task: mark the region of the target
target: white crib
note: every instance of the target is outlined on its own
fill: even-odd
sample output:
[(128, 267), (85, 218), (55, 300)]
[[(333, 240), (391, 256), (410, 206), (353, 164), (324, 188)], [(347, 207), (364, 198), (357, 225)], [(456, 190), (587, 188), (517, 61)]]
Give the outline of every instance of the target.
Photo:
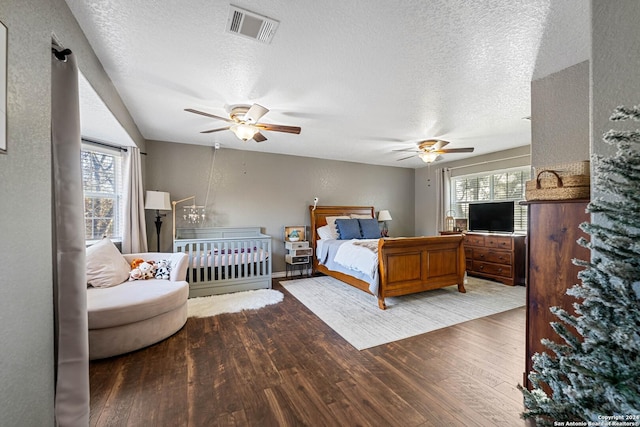
[(261, 233), (260, 227), (245, 227), (241, 228), (205, 228), (177, 229), (173, 251), (186, 253), (189, 258), (189, 266), (186, 279), (190, 285), (189, 297), (196, 297), (250, 290), (271, 288), (272, 278), (271, 251), (271, 237)]

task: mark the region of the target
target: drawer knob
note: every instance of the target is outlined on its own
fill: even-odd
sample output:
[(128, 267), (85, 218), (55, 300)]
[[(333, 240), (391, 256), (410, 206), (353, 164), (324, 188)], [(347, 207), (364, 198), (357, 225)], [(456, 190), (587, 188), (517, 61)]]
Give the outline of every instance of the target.
[(480, 270), (483, 270), (484, 269), (484, 265), (481, 265), (480, 268)]

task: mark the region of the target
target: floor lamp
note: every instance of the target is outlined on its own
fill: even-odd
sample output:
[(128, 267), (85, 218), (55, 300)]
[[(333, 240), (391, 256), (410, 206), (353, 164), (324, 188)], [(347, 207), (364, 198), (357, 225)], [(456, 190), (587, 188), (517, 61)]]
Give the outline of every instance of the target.
[(156, 210), (156, 220), (155, 222), (157, 234), (157, 252), (160, 252), (160, 235), (162, 223), (161, 217), (166, 216), (166, 214), (160, 214), (160, 211), (171, 210), (172, 208), (170, 199), (170, 195), (168, 192), (154, 191), (146, 191), (145, 209)]

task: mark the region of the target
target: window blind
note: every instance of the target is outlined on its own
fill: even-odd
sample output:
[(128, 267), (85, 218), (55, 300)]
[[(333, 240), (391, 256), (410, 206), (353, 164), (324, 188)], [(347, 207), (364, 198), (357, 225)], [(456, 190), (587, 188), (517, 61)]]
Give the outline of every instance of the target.
[(451, 208), (456, 218), (468, 218), (469, 204), (477, 202), (506, 201), (511, 200), (515, 201), (514, 222), (515, 231), (524, 232), (527, 228), (527, 211), (526, 206), (521, 206), (518, 202), (524, 200), (525, 182), (530, 179), (530, 167), (509, 170), (490, 172), (482, 174), (459, 176), (451, 178)]
[(81, 157), (84, 198), (85, 222), (85, 240), (98, 240), (106, 236), (114, 240), (121, 240), (124, 227), (124, 203), (123, 160), (120, 151), (91, 146), (83, 145)]

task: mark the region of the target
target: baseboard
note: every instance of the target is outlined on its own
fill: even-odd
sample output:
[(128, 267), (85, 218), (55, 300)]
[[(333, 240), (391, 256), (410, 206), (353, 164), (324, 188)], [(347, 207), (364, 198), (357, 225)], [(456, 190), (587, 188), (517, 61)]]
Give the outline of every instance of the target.
[(286, 271), (281, 271), (279, 272), (272, 272), (272, 278), (282, 278), (286, 277), (287, 274)]

